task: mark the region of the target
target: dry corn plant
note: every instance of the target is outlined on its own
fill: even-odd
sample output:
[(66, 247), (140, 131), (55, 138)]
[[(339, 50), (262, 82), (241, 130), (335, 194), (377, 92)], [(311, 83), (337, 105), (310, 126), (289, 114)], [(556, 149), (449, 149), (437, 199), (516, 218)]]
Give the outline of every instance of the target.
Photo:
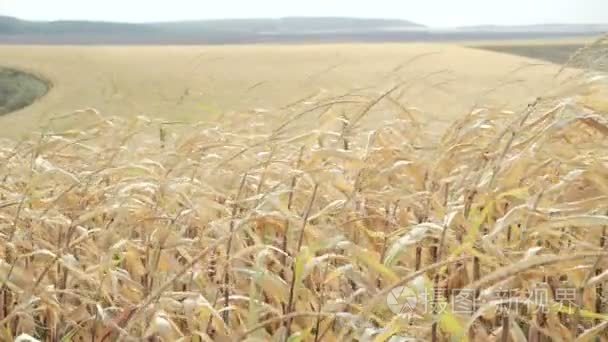
[[(608, 218), (608, 106), (594, 95), (606, 85), (601, 76), (587, 76), (563, 96), (539, 99), (519, 113), (478, 108), (451, 126), (439, 142), (428, 142), (423, 120), (392, 97), (399, 85), (373, 98), (349, 95), (327, 101), (306, 99), (277, 114), (260, 111), (227, 117), (224, 125), (201, 123), (194, 126), (140, 119), (133, 121), (105, 117), (88, 109), (99, 121), (85, 130), (56, 133), (47, 131), (21, 142), (3, 141), (0, 150), (0, 340), (91, 341), (316, 341), (492, 341), (607, 340), (608, 314), (604, 314), (608, 271), (606, 239)], [(392, 110), (395, 115), (373, 126), (364, 122), (371, 112)]]

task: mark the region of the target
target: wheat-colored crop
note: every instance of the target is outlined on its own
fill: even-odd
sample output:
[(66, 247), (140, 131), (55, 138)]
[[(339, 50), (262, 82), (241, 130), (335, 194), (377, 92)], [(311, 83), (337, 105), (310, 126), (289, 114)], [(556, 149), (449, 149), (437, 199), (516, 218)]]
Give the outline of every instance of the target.
[[(584, 75), (572, 80), (559, 97), (540, 98), (519, 113), (478, 107), (452, 125), (438, 141), (430, 140), (425, 123), (405, 107), (387, 106), (387, 120), (370, 125), (366, 120), (370, 108), (394, 101), (390, 95), (402, 85), (369, 99), (345, 97), (300, 102), (279, 113), (263, 112), (227, 116), (223, 124), (200, 123), (195, 126), (140, 117), (133, 119), (108, 117), (88, 109), (96, 120), (87, 129), (61, 132), (46, 131), (22, 141), (4, 140), (0, 153), (0, 339), (10, 341), (16, 336), (53, 341), (175, 340), (190, 341), (343, 341), (470, 340), (531, 341), (606, 338), (605, 285), (607, 274), (606, 230), (608, 223), (608, 107), (600, 95), (606, 84), (601, 76)], [(396, 312), (387, 305), (387, 298), (404, 285), (418, 298), (408, 311)], [(529, 295), (545, 289), (542, 300)], [(508, 290), (508, 298), (494, 295)]]
[[(192, 123), (253, 109), (264, 109), (275, 112), (311, 97), (334, 97), (349, 93), (355, 95), (372, 95), (376, 89), (404, 83), (394, 95), (401, 105), (421, 108), (435, 122), (449, 122), (469, 111), (475, 103), (491, 104), (508, 108), (528, 102), (556, 86), (553, 77), (560, 67), (540, 61), (447, 44), (321, 44), (315, 45), (188, 46), (1, 46), (0, 65), (33, 73), (52, 83), (52, 90), (33, 105), (0, 118), (0, 126), (12, 128), (0, 131), (0, 137), (18, 138), (40, 129), (40, 122), (46, 122), (51, 117), (71, 113), (74, 109), (92, 107), (107, 115), (126, 117), (142, 115)], [(59, 131), (90, 123), (94, 116), (81, 115), (70, 120), (56, 120), (54, 128)]]

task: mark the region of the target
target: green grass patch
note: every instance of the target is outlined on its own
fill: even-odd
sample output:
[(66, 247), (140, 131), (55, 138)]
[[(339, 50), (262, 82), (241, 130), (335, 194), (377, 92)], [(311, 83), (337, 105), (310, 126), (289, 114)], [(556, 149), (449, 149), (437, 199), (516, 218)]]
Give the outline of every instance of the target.
[(551, 45), (547, 44), (537, 45), (532, 44), (528, 45), (501, 45), (477, 46), (476, 48), (498, 52), (511, 54), (526, 57), (538, 59), (558, 64), (563, 64), (567, 62), (571, 56), (585, 46), (582, 44), (559, 44)]
[(43, 80), (33, 75), (21, 71), (10, 69), (0, 68), (0, 116), (20, 109), (28, 106), (47, 93), (49, 89), (49, 84)]

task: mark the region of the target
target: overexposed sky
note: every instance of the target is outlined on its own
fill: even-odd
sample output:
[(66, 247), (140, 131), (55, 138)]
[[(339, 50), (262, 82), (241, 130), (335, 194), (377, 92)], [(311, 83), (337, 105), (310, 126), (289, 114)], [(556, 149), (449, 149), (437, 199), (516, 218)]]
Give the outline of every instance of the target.
[(349, 0), (213, 0), (63, 0), (0, 0), (0, 14), (35, 20), (79, 19), (113, 21), (138, 22), (233, 18), (259, 18), (293, 16), (342, 16), (376, 18), (400, 18), (435, 27), (487, 24), (503, 25), (549, 23), (608, 23), (608, 0), (422, 0), (418, 1), (402, 0), (375, 0), (371, 1)]

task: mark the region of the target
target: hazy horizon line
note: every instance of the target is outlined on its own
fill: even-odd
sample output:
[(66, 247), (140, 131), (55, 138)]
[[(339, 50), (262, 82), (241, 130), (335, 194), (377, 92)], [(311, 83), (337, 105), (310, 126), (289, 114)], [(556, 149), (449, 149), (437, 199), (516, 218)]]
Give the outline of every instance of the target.
[(457, 28), (480, 27), (516, 27), (539, 26), (565, 25), (572, 26), (583, 26), (608, 25), (608, 22), (590, 22), (586, 23), (561, 21), (557, 22), (514, 24), (491, 24), (493, 23), (447, 26), (435, 26), (403, 18), (390, 17), (358, 16), (315, 15), (301, 15), (257, 17), (235, 17), (213, 18), (187, 19), (163, 20), (141, 21), (101, 20), (94, 19), (74, 18), (48, 19), (34, 19), (6, 14), (0, 13), (0, 17), (5, 17), (12, 18), (23, 21), (44, 23), (63, 22), (88, 22), (118, 24), (144, 25), (149, 24), (184, 23), (192, 22), (215, 21), (244, 20), (276, 20), (297, 18), (298, 19), (344, 19), (367, 20), (402, 21), (428, 28)]

